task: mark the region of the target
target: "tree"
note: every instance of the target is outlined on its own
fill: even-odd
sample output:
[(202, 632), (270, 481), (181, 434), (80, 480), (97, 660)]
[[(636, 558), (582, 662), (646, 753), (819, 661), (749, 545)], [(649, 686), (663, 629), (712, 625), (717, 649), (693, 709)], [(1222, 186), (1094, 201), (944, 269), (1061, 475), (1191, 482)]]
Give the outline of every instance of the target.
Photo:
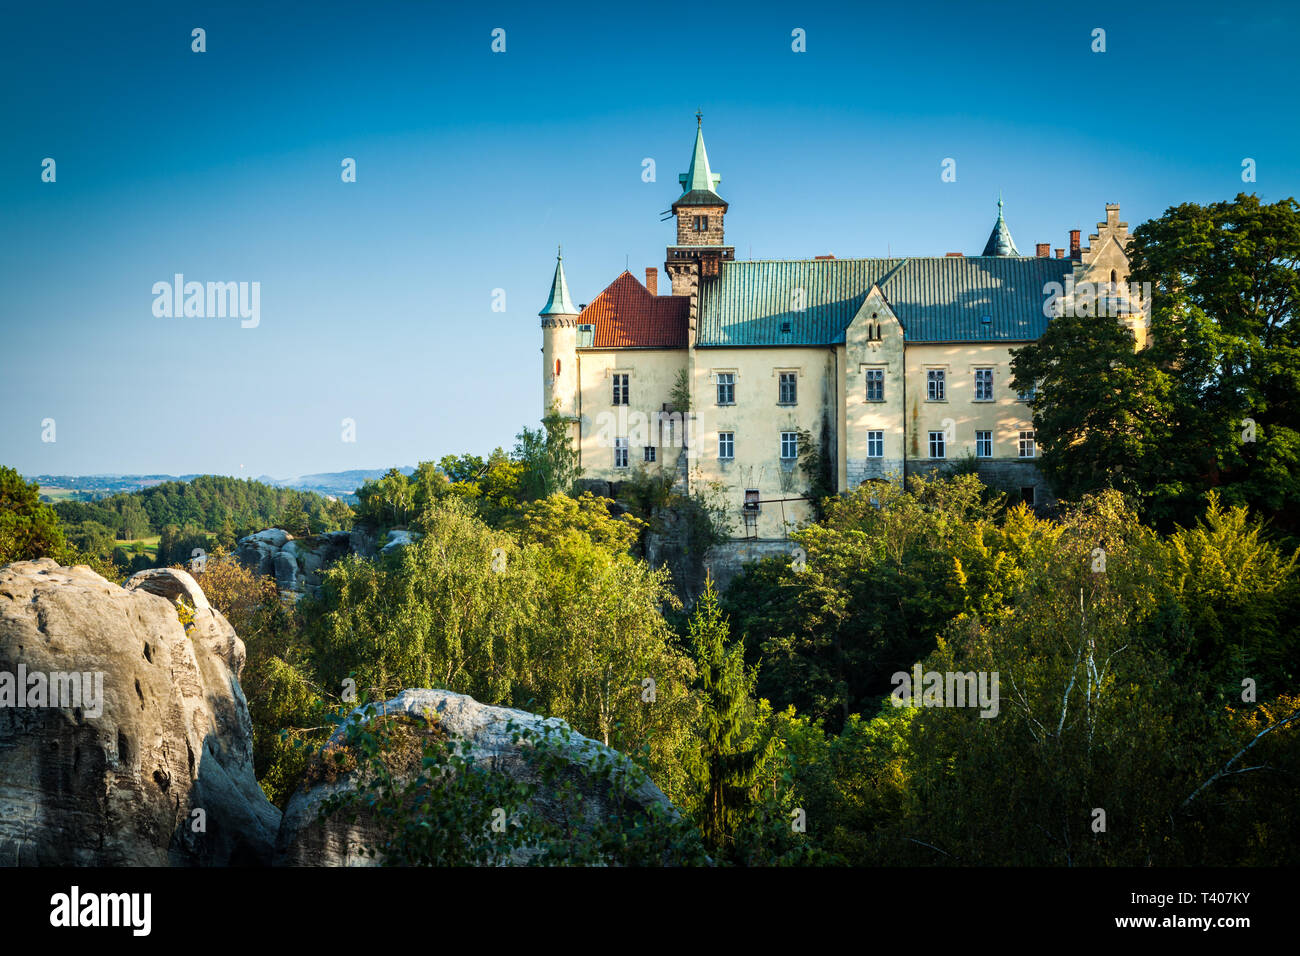
[(1013, 388), (1036, 393), (1032, 405), (1040, 467), (1059, 497), (1072, 501), (1091, 491), (1111, 487), (1133, 496), (1147, 497), (1169, 493), (1170, 484), (1187, 480), (1194, 469), (1187, 461), (1170, 460), (1166, 454), (1180, 425), (1173, 407), (1174, 382), (1147, 351), (1135, 352), (1133, 335), (1114, 319), (1081, 313), (1053, 318), (1039, 341), (1013, 352)]
[(745, 666), (743, 643), (729, 641), (729, 628), (710, 578), (688, 624), (688, 639), (695, 656), (700, 690), (703, 695), (699, 742), (703, 753), (701, 827), (706, 844), (718, 851), (729, 847), (768, 753), (750, 744), (745, 718), (752, 708), (752, 696), (757, 674)]
[(58, 557), (65, 547), (65, 540), (58, 516), (52, 506), (40, 502), (38, 484), (26, 482), (15, 469), (0, 465), (0, 565), (21, 560), (29, 560), (42, 557)]
[(555, 493), (570, 494), (576, 481), (581, 475), (577, 453), (573, 446), (570, 421), (553, 408), (542, 420), (542, 428), (534, 431), (526, 427), (518, 434), (513, 456), (525, 465), (520, 480), (521, 495), (526, 500), (545, 498)]
[(1041, 340), (1015, 353), (1013, 382), (1023, 389), (1038, 380), (1042, 390), (1032, 406), (1044, 470), (1066, 498), (1110, 487), (1138, 497), (1145, 517), (1163, 528), (1189, 524), (1202, 509), (1207, 491), (1219, 487), (1225, 504), (1244, 503), (1274, 518), (1289, 534), (1300, 532), (1300, 328), (1294, 320), (1300, 289), (1300, 207), (1293, 198), (1263, 206), (1257, 196), (1240, 194), (1233, 200), (1203, 206), (1188, 202), (1135, 229), (1130, 253), (1131, 280), (1151, 285), (1150, 347), (1134, 354), (1127, 335), (1112, 318), (1064, 317), (1053, 319)]

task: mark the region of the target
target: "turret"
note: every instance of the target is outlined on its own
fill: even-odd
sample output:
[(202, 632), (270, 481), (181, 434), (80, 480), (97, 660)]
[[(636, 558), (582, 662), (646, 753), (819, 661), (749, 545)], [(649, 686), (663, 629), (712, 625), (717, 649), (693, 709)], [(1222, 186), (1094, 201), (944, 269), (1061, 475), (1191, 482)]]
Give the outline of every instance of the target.
[(543, 342), (543, 416), (555, 409), (565, 416), (576, 420), (578, 416), (577, 404), (578, 386), (576, 349), (578, 310), (572, 305), (562, 264), (562, 254), (557, 250), (557, 261), (549, 298), (540, 313)]
[(734, 248), (725, 245), (724, 218), (729, 204), (716, 193), (721, 177), (711, 171), (702, 134), (702, 114), (697, 113), (697, 134), (688, 171), (678, 177), (683, 191), (671, 208), (671, 215), (677, 219), (677, 243), (668, 248), (665, 268), (672, 281), (672, 295), (691, 295), (698, 280), (718, 276), (721, 261), (734, 259)]

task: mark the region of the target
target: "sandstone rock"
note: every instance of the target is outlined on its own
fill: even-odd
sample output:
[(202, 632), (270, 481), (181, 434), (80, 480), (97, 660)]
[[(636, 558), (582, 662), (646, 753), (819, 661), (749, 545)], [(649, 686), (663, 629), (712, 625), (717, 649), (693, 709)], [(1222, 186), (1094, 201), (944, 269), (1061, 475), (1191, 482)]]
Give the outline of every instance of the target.
[(322, 571), (347, 554), (356, 552), (355, 544), (369, 545), (369, 555), (373, 555), (373, 538), (367, 539), (364, 533), (340, 531), (296, 538), (279, 529), (268, 529), (238, 540), (233, 556), (253, 574), (274, 576), (279, 590), (296, 594), (317, 593)]
[[(216, 865), (268, 863), (281, 815), (262, 793), (253, 775), (251, 723), (238, 677), (244, 658), (244, 646), (224, 617), (209, 605), (195, 581), (185, 572), (161, 569), (139, 573), (123, 589), (83, 566), (65, 567), (46, 559), (0, 567), (0, 675), (32, 674), (88, 673), (87, 695), (77, 701), (61, 696), (61, 706), (0, 706), (0, 863), (11, 865)], [(173, 602), (180, 597), (196, 611), (188, 635)], [(194, 832), (195, 809), (202, 809), (205, 832)], [(93, 692), (98, 677), (103, 694)]]
[(407, 546), (418, 540), (422, 536), (417, 532), (395, 529), (388, 532), (387, 539), (380, 552), (382, 554), (388, 554), (398, 548)]
[[(525, 759), (525, 746), (513, 741), (511, 725), (541, 734), (545, 727), (568, 729), (563, 721), (508, 708), (485, 705), (468, 696), (441, 690), (406, 690), (388, 702), (354, 710), (352, 720), (368, 713), (409, 713), (428, 728), (431, 715), (441, 733), (470, 744), (469, 759), (530, 783), (538, 780), (534, 766)], [(355, 787), (355, 772), (296, 791), (286, 808), (276, 845), (276, 865), (341, 866), (374, 866), (380, 861), (362, 854), (363, 846), (378, 844), (381, 832), (373, 819), (363, 815), (350, 823), (340, 814), (320, 818), (320, 809), (329, 797)], [(626, 773), (633, 767), (629, 758), (575, 732), (567, 741), (573, 765), (589, 765), (601, 756), (610, 760), (618, 773)], [(574, 775), (583, 788), (580, 794), (583, 812), (593, 819), (613, 813), (609, 788), (590, 777)], [(656, 784), (644, 778), (628, 778), (640, 781), (627, 797), (625, 805), (637, 809), (660, 808), (674, 818), (678, 813)], [(542, 788), (529, 811), (547, 816), (559, 806), (560, 798), (554, 789)], [(335, 745), (345, 739), (345, 728), (340, 728), (330, 739)]]

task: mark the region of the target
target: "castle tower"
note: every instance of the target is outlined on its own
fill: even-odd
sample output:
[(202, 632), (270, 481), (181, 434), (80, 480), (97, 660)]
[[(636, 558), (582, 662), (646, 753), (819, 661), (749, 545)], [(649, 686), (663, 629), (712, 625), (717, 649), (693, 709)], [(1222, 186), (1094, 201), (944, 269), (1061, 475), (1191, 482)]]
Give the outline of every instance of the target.
[(563, 415), (576, 421), (578, 417), (577, 403), (578, 389), (577, 364), (577, 324), (578, 310), (572, 305), (562, 264), (562, 254), (557, 250), (557, 261), (549, 298), (540, 313), (543, 342), (543, 417), (554, 409)]
[(724, 217), (729, 205), (715, 192), (721, 177), (711, 171), (702, 134), (702, 114), (697, 113), (697, 134), (688, 171), (678, 176), (683, 192), (670, 208), (677, 224), (677, 243), (667, 249), (665, 269), (672, 280), (672, 295), (697, 295), (699, 281), (718, 276), (721, 261), (734, 259), (734, 248), (725, 245)]

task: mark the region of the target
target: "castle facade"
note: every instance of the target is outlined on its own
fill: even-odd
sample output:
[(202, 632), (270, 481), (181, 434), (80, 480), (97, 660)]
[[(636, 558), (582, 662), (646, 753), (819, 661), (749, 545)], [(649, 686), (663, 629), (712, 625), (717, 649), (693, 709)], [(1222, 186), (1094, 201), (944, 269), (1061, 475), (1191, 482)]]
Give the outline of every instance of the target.
[(778, 539), (811, 518), (810, 490), (846, 491), (870, 479), (893, 479), (971, 460), (985, 481), (1037, 506), (1050, 502), (1052, 493), (1039, 473), (1030, 395), (1011, 387), (1011, 351), (1037, 339), (1061, 309), (1085, 309), (1128, 326), (1140, 348), (1148, 331), (1140, 295), (1129, 291), (1128, 229), (1111, 203), (1086, 247), (1073, 229), (1066, 249), (1039, 243), (1033, 256), (1019, 254), (1000, 209), (982, 254), (854, 259), (737, 260), (724, 230), (728, 204), (720, 195), (699, 124), (689, 167), (679, 178), (682, 191), (672, 205), (677, 241), (667, 247), (664, 271), (671, 287), (660, 295), (657, 268), (647, 268), (644, 283), (626, 270), (586, 306), (575, 308), (558, 258), (549, 297), (542, 310), (543, 414), (556, 411), (568, 421), (585, 479), (622, 482), (642, 470), (671, 477), (682, 493), (704, 492), (728, 511), (737, 538)]

